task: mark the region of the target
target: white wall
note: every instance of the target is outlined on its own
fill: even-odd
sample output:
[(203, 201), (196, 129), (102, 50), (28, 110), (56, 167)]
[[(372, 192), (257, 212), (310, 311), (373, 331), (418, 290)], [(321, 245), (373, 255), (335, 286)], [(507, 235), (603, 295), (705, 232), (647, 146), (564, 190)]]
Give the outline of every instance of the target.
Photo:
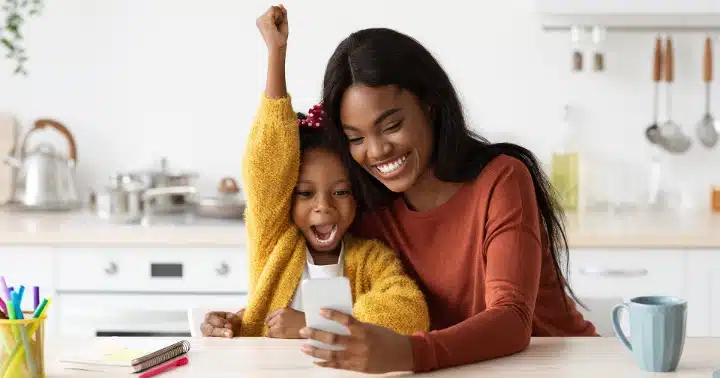
[[(49, 0), (44, 14), (26, 25), (29, 77), (13, 77), (9, 63), (0, 64), (0, 111), (15, 112), (27, 127), (35, 118), (49, 116), (65, 122), (75, 134), (79, 145), (79, 177), (84, 185), (99, 185), (113, 171), (147, 168), (163, 155), (168, 157), (173, 168), (199, 170), (203, 187), (211, 186), (223, 175), (237, 175), (246, 136), (264, 80), (264, 46), (253, 21), (270, 4), (264, 1), (212, 0)], [(570, 40), (566, 33), (542, 33), (532, 0), (422, 2), (402, 0), (361, 2), (318, 0), (286, 0), (290, 18), (289, 87), (302, 110), (318, 98), (325, 62), (340, 39), (358, 28), (386, 25), (419, 38), (440, 59), (462, 94), (474, 127), (483, 133), (508, 133), (544, 157), (557, 136), (562, 105), (569, 102), (577, 111), (575, 119), (588, 155), (608, 160), (614, 176), (603, 176), (602, 182), (623, 187), (631, 182), (619, 176), (626, 170), (637, 182), (645, 183), (644, 168), (650, 153), (643, 132), (650, 120), (651, 91), (650, 70), (653, 34), (608, 35), (605, 73), (571, 73), (570, 68)], [(675, 35), (676, 65), (674, 116), (688, 131), (701, 115), (703, 89), (700, 75), (703, 35)], [(678, 181), (691, 178), (703, 204), (709, 182), (720, 182), (719, 154), (695, 148), (687, 155), (671, 159)]]

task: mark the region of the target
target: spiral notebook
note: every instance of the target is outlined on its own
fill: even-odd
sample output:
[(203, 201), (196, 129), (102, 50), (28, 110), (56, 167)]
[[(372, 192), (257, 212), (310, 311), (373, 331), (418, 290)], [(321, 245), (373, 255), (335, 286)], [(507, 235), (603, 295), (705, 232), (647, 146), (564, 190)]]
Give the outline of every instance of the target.
[(185, 354), (190, 350), (190, 343), (185, 340), (174, 342), (170, 342), (162, 340), (143, 340), (131, 338), (110, 338), (108, 339), (98, 339), (82, 348), (65, 351), (58, 357), (58, 362), (63, 368), (68, 369), (107, 372), (125, 372), (130, 374), (144, 371)]

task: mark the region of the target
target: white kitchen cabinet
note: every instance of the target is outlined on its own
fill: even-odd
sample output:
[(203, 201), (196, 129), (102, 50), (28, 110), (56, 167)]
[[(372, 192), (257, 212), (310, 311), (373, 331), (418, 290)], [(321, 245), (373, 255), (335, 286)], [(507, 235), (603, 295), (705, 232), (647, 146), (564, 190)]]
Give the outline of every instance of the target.
[[(569, 282), (572, 288), (581, 301), (586, 302), (590, 311), (583, 311), (585, 315), (607, 334), (610, 326), (611, 309), (616, 304), (628, 301), (632, 297), (648, 295), (667, 295), (683, 297), (686, 295), (685, 280), (686, 252), (681, 250), (643, 249), (606, 249), (585, 248), (570, 250)], [(629, 333), (627, 314), (623, 312), (621, 318), (621, 324), (624, 330)]]
[(52, 252), (46, 247), (4, 247), (0, 246), (0, 276), (4, 276), (8, 285), (16, 288), (21, 285), (25, 285), (25, 293), (23, 297), (23, 310), (31, 309), (33, 304), (32, 286), (40, 286), (40, 298), (53, 296), (54, 292), (52, 277)]
[(71, 249), (57, 249), (55, 253), (57, 257), (53, 275), (56, 289), (63, 292), (93, 291), (156, 292), (221, 293), (246, 293), (248, 288), (247, 256), (244, 249), (222, 248), (209, 248), (205, 249), (185, 248), (75, 248)]
[(714, 249), (696, 249), (688, 252), (688, 324), (704, 336), (720, 337), (720, 250)]
[(66, 248), (4, 247), (0, 246), (0, 275), (5, 276), (9, 285), (26, 285), (25, 308), (32, 307), (31, 285), (40, 286), (42, 297), (54, 297), (46, 325), (48, 338), (59, 336), (84, 336), (102, 334), (169, 334), (189, 333), (187, 311), (191, 308), (241, 308), (247, 304), (248, 279), (247, 256), (244, 248), (128, 248), (108, 247)]
[(247, 304), (248, 280), (247, 256), (243, 248), (105, 248), (59, 248), (55, 250), (56, 262), (53, 267), (53, 276), (57, 293), (57, 308), (56, 317), (62, 336), (189, 336), (188, 310), (195, 308), (234, 308), (238, 310)]
[(239, 310), (247, 305), (247, 294), (191, 294), (157, 293), (61, 293), (58, 296), (58, 310), (55, 314), (61, 326), (58, 334), (68, 337), (123, 336), (189, 336), (191, 325), (188, 318), (188, 310), (199, 308), (213, 310)]

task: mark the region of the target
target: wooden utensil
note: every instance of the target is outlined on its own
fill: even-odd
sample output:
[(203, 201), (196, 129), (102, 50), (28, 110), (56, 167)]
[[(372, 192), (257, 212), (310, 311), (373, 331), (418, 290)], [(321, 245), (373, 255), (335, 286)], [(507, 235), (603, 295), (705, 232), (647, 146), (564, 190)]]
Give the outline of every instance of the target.
[(703, 64), (704, 62), (703, 78), (705, 85), (706, 92), (705, 95), (705, 112), (702, 118), (698, 123), (696, 127), (697, 136), (703, 146), (709, 148), (714, 147), (718, 140), (718, 133), (714, 118), (711, 113), (710, 106), (710, 96), (713, 70), (712, 72), (712, 42), (709, 36), (705, 41), (705, 46)]

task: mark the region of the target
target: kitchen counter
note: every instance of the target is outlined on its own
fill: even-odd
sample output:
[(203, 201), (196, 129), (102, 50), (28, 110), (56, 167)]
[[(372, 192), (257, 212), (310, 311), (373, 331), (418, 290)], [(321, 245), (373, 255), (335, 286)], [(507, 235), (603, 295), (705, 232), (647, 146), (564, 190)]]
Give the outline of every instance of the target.
[(0, 246), (107, 246), (216, 247), (230, 247), (245, 246), (245, 230), (244, 223), (240, 221), (197, 218), (192, 224), (175, 224), (167, 223), (167, 218), (157, 218), (158, 223), (147, 226), (136, 224), (114, 224), (86, 212), (30, 212), (4, 211), (0, 207)]
[(672, 249), (695, 248), (720, 248), (720, 215), (705, 213), (692, 214), (652, 213), (638, 213), (604, 214), (580, 214), (572, 213), (566, 215), (566, 227), (568, 242), (571, 248), (633, 248), (646, 249), (651, 248)]
[[(642, 377), (653, 375), (639, 369), (630, 354), (616, 338), (534, 338), (528, 349), (515, 355), (457, 368), (443, 370), (422, 376), (455, 378), (468, 377), (553, 377), (611, 377), (618, 378)], [(188, 355), (191, 363), (161, 375), (165, 377), (241, 377), (252, 378), (291, 377), (353, 377), (366, 375), (340, 370), (323, 369), (312, 365), (312, 359), (299, 351), (302, 340), (289, 340), (258, 338), (223, 339), (219, 338), (191, 338), (191, 349)], [(680, 364), (676, 372), (659, 374), (665, 377), (697, 377), (710, 378), (714, 370), (720, 366), (720, 338), (688, 338)], [(83, 344), (78, 340), (59, 340), (46, 345), (47, 377), (103, 377), (103, 374), (80, 371), (64, 370), (54, 363), (58, 352), (63, 349)]]
[[(148, 226), (112, 224), (90, 214), (82, 212), (33, 213), (4, 211), (0, 207), (0, 246), (44, 245), (51, 246), (100, 246), (104, 245), (121, 246), (232, 247), (244, 246), (245, 240), (244, 223), (237, 221), (199, 219), (193, 224), (160, 224)], [(720, 215), (687, 215), (627, 213), (623, 214), (567, 214), (567, 235), (570, 248), (720, 248)]]

